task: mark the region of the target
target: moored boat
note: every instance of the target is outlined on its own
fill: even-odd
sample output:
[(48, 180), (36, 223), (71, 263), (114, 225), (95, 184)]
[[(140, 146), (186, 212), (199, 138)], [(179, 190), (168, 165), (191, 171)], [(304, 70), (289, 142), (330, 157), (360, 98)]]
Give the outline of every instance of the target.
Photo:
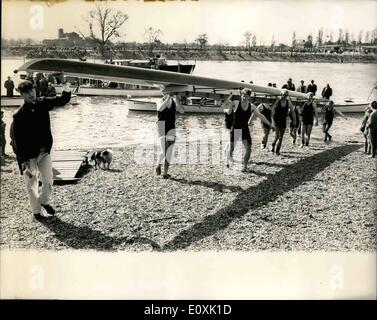
[(369, 105), (369, 103), (360, 103), (350, 102), (346, 102), (344, 103), (335, 103), (334, 105), (337, 109), (343, 113), (364, 113), (366, 109)]
[[(216, 104), (215, 102), (211, 102), (204, 104), (200, 104), (200, 99), (196, 98), (187, 98), (187, 103), (183, 103), (183, 107), (186, 113), (223, 113), (224, 111), (220, 104)], [(154, 100), (141, 100), (127, 99), (128, 109), (131, 111), (156, 111), (158, 101)], [(369, 104), (370, 103), (362, 103), (346, 102), (344, 103), (339, 103), (334, 105), (337, 109), (343, 113), (364, 113)], [(317, 112), (321, 113), (323, 108), (319, 107)]]
[[(24, 103), (24, 99), (20, 96), (6, 97), (8, 96), (1, 96), (1, 107), (19, 107)], [(69, 104), (73, 105), (77, 105), (78, 104), (77, 97), (76, 95), (72, 95)]]
[(20, 96), (16, 96), (10, 97), (1, 95), (1, 106), (4, 107), (18, 107), (22, 105), (24, 101), (24, 99)]
[[(195, 98), (187, 98), (186, 102), (182, 104), (183, 107), (186, 113), (207, 113), (209, 114), (214, 113), (223, 113), (224, 111), (220, 104), (216, 104), (213, 100), (206, 101), (205, 104), (201, 99)], [(140, 100), (128, 99), (127, 102), (128, 109), (131, 111), (141, 111), (156, 112), (157, 108), (157, 103), (158, 103), (157, 99), (151, 100)]]

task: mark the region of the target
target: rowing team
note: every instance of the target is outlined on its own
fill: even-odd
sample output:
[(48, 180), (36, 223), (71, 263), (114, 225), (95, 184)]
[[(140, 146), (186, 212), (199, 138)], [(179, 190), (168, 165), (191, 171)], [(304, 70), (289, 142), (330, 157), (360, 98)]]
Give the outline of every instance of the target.
[[(230, 133), (230, 141), (226, 149), (227, 157), (227, 167), (233, 162), (233, 154), (236, 142), (241, 141), (244, 147), (243, 167), (241, 171), (246, 172), (251, 153), (251, 137), (249, 125), (255, 116), (261, 119), (263, 129), (262, 148), (266, 148), (269, 135), (271, 130), (275, 130), (275, 137), (272, 143), (272, 147), (271, 151), (277, 155), (280, 155), (283, 138), (287, 125), (287, 117), (289, 114), (290, 120), (290, 134), (293, 139), (293, 143), (296, 143), (297, 135), (301, 133), (301, 149), (305, 146), (309, 146), (310, 138), (313, 125), (318, 126), (318, 114), (316, 104), (313, 98), (313, 93), (308, 93), (308, 97), (302, 106), (295, 106), (290, 99), (288, 90), (283, 89), (280, 97), (271, 105), (266, 101), (257, 106), (252, 103), (252, 91), (246, 87), (240, 93), (240, 98), (236, 98), (231, 93), (222, 105), (225, 111), (225, 125)], [(164, 96), (161, 104), (157, 107), (158, 125), (158, 130), (161, 146), (161, 152), (159, 156), (156, 172), (160, 176), (163, 163), (164, 165), (163, 178), (169, 178), (168, 170), (170, 161), (172, 156), (172, 147), (175, 141), (175, 115), (176, 111), (184, 114), (184, 110), (178, 98), (170, 94)], [(324, 113), (323, 131), (325, 135), (324, 142), (330, 141), (332, 137), (329, 132), (332, 125), (335, 113), (347, 119), (340, 111), (335, 108), (333, 102), (330, 100), (324, 109)]]

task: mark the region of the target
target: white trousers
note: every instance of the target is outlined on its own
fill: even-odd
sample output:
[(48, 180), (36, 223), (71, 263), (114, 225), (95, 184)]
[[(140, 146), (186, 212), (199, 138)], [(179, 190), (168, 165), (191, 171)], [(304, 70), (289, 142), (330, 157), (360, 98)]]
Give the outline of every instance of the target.
[[(28, 193), (31, 208), (33, 214), (41, 213), (41, 204), (45, 205), (48, 204), (51, 199), (53, 188), (53, 175), (51, 157), (47, 152), (41, 152), (38, 157), (29, 160), (29, 165), (31, 176), (30, 176), (24, 172), (24, 178)], [(42, 183), (42, 187), (39, 187), (39, 179)]]

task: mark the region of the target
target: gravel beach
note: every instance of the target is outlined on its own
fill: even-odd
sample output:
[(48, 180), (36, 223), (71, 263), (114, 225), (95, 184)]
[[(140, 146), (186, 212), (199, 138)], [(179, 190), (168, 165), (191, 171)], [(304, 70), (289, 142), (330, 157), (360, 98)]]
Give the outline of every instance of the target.
[[(250, 172), (240, 173), (240, 164), (236, 162), (233, 168), (227, 170), (222, 161), (211, 161), (212, 148), (209, 148), (208, 163), (196, 164), (176, 164), (171, 166), (172, 179), (165, 179), (155, 175), (153, 161), (158, 147), (143, 146), (150, 154), (142, 156), (143, 162), (135, 161), (135, 156), (140, 155), (140, 145), (114, 149), (114, 160), (111, 171), (95, 170), (92, 166), (82, 171), (82, 180), (75, 184), (55, 185), (52, 205), (58, 210), (56, 216), (47, 218), (40, 223), (32, 220), (24, 184), (13, 155), (7, 156), (1, 163), (1, 249), (63, 250), (72, 249), (107, 251), (173, 251), (177, 250), (198, 251), (204, 250), (281, 251), (351, 251), (374, 252), (376, 247), (376, 200), (377, 162), (363, 153), (362, 138), (339, 137), (339, 141), (326, 144), (314, 137), (310, 147), (301, 149), (292, 143), (288, 133), (285, 137), (281, 157), (259, 148), (259, 128), (253, 142)], [(182, 149), (178, 140), (176, 150)]]

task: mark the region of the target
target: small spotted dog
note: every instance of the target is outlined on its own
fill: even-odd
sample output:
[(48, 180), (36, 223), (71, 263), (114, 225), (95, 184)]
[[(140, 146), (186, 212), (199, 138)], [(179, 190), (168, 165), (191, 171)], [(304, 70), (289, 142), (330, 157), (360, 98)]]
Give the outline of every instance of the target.
[[(91, 161), (94, 161), (95, 165), (95, 170), (98, 167), (104, 170), (106, 169), (110, 169), (110, 165), (112, 161), (113, 157), (113, 153), (112, 150), (106, 149), (108, 150), (101, 151), (97, 151), (93, 152), (90, 158)], [(102, 167), (101, 165), (102, 163)]]

